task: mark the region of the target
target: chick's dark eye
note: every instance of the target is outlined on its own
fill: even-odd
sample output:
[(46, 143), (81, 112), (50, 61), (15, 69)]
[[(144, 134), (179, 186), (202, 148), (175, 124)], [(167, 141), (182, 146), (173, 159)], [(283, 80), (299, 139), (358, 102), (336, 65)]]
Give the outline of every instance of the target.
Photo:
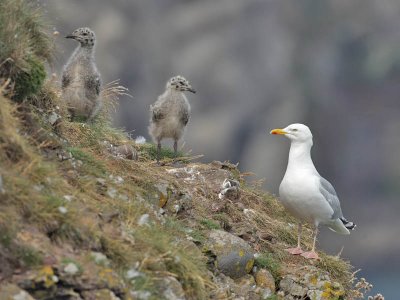
[(184, 85), (184, 82), (182, 81), (178, 82), (182, 85)]
[(87, 36), (87, 33), (85, 32), (82, 34), (85, 36)]

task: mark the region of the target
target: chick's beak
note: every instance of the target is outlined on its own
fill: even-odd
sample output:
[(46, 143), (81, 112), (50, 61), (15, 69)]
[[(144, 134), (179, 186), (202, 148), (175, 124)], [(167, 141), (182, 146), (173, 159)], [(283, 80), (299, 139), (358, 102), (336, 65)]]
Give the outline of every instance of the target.
[(277, 135), (284, 135), (288, 133), (282, 129), (274, 129), (272, 130), (271, 130), (270, 134)]
[(191, 87), (188, 87), (188, 91), (194, 93), (196, 93), (196, 90)]
[(75, 39), (75, 36), (71, 34), (70, 34), (66, 36), (65, 37), (65, 38), (70, 39)]

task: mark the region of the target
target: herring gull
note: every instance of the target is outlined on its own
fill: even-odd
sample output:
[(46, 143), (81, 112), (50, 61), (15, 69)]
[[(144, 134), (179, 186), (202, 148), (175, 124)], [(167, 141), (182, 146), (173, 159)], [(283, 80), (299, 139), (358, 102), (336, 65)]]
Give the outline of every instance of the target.
[[(269, 133), (277, 135), (284, 135), (291, 140), (287, 169), (279, 188), (279, 193), (280, 199), (284, 207), (294, 216), (299, 219), (298, 232), (298, 243), (296, 248), (285, 249), (290, 253), (296, 255), (300, 254), (304, 257), (310, 259), (318, 259), (318, 255), (315, 251), (315, 245), (318, 232), (318, 225), (323, 224), (333, 231), (342, 234), (350, 234), (349, 230), (353, 230), (356, 225), (352, 222), (346, 220), (343, 215), (338, 197), (335, 190), (331, 184), (319, 174), (315, 167), (311, 158), (310, 151), (313, 143), (311, 130), (305, 125), (301, 124), (292, 124), (283, 129), (274, 129)], [(304, 222), (314, 225), (313, 242), (312, 250), (307, 252), (302, 251), (300, 242), (302, 227)]]

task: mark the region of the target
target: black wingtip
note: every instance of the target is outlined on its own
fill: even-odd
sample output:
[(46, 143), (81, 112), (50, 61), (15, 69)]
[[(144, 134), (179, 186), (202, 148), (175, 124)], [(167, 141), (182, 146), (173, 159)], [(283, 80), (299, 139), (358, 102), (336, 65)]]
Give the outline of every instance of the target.
[(340, 218), (340, 219), (346, 228), (350, 230), (354, 230), (356, 226), (356, 224), (347, 220), (343, 217), (344, 218)]

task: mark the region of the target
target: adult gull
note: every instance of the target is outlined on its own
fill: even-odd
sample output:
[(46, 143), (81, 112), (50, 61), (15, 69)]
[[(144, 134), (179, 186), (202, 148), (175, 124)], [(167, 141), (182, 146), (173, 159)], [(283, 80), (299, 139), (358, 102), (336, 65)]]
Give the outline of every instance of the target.
[[(344, 218), (338, 197), (335, 190), (331, 184), (318, 173), (312, 161), (310, 151), (313, 144), (313, 137), (311, 131), (306, 125), (300, 124), (292, 124), (283, 129), (275, 129), (270, 132), (272, 134), (285, 136), (291, 140), (287, 169), (279, 188), (279, 197), (284, 207), (294, 216), (299, 219), (298, 232), (298, 242), (297, 247), (286, 249), (289, 253), (296, 255), (300, 254), (304, 257), (310, 259), (319, 259), (318, 255), (315, 251), (315, 247), (319, 224), (325, 225), (333, 231), (342, 234), (350, 234), (349, 230), (353, 230), (356, 225)], [(302, 224), (306, 222), (314, 225), (313, 240), (312, 251), (304, 252), (301, 248), (301, 240)]]

